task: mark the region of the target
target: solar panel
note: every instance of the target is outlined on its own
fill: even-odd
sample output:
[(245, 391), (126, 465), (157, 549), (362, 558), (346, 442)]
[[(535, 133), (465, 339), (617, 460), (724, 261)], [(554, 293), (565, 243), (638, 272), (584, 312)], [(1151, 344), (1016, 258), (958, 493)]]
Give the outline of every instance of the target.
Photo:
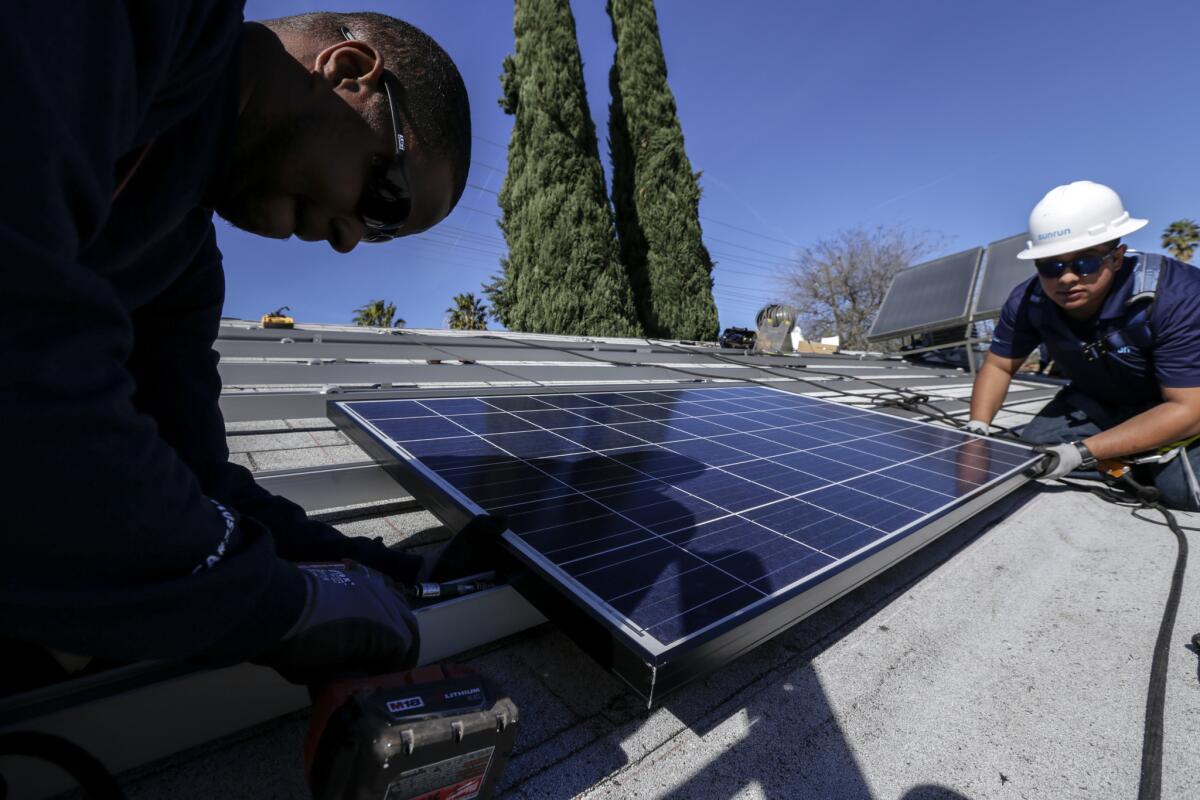
[(972, 319), (987, 319), (999, 316), (1000, 311), (1014, 288), (1034, 274), (1031, 262), (1017, 260), (1016, 255), (1025, 249), (1029, 237), (1026, 232), (987, 245), (982, 277), (976, 297)]
[(834, 599), (1017, 486), (1033, 455), (1026, 447), (755, 384), (705, 388), (666, 388), (570, 393), (548, 392), (330, 402), (330, 417), (448, 525), (456, 529), (485, 511), (506, 517), (505, 547), (520, 565), (513, 584), (580, 644), (649, 700), (735, 657)]
[(975, 248), (905, 269), (895, 275), (868, 335), (868, 340), (873, 341), (913, 334), (960, 324), (965, 325), (968, 319), (971, 295), (983, 249)]

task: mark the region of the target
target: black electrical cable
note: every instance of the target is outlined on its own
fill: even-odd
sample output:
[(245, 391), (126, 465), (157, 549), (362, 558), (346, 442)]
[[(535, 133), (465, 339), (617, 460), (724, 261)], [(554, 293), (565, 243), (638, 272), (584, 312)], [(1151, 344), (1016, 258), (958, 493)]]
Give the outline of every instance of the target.
[[(1153, 524), (1165, 524), (1176, 536), (1177, 552), (1169, 590), (1153, 652), (1147, 696), (1138, 799), (1143, 800), (1158, 800), (1161, 794), (1161, 783), (1167, 668), (1169, 662), (1171, 638), (1174, 631), (1188, 556), (1188, 544), (1184, 530), (1200, 530), (1181, 526), (1172, 511), (1161, 503), (1156, 489), (1140, 484), (1127, 474), (1119, 480), (1129, 488), (1125, 492), (1135, 505), (1130, 512), (1139, 519)], [(1113, 485), (1103, 489), (1063, 480), (1065, 484), (1086, 490), (1108, 502), (1120, 505), (1126, 504)], [(1138, 514), (1143, 509), (1153, 509), (1163, 516), (1165, 523), (1148, 519)], [(1200, 632), (1191, 636), (1191, 642), (1200, 653)]]

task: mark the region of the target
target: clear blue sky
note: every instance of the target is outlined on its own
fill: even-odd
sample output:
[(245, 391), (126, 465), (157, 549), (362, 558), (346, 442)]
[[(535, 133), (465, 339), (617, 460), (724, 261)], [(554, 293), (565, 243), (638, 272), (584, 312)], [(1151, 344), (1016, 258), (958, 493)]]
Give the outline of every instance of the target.
[[(1200, 23), (1199, 3), (1026, 0), (987, 3), (944, 0), (731, 3), (725, 0), (659, 0), (657, 7), (669, 73), (693, 167), (703, 172), (702, 224), (714, 262), (721, 326), (750, 325), (757, 307), (778, 294), (773, 276), (800, 247), (853, 225), (898, 224), (947, 236), (946, 254), (1024, 231), (1029, 210), (1048, 188), (1070, 180), (1090, 179), (1114, 186), (1133, 215), (1150, 218), (1150, 225), (1128, 240), (1136, 248), (1157, 250), (1162, 227), (1180, 217), (1200, 218), (1195, 41)], [(512, 121), (498, 109), (500, 61), (513, 49), (512, 4), (501, 0), (408, 0), (388, 3), (249, 0), (245, 16), (260, 19), (318, 9), (374, 9), (402, 17), (438, 39), (459, 65), (471, 95), (474, 142), (469, 189), (446, 222), (424, 235), (339, 256), (325, 244), (261, 239), (218, 224), (228, 279), (226, 315), (251, 318), (285, 303), (300, 321), (346, 323), (356, 307), (378, 296), (394, 302), (410, 327), (440, 327), (453, 294), (474, 291), (495, 271), (504, 248), (494, 193), (501, 184)], [(608, 73), (615, 48), (603, 0), (572, 2), (606, 177), (612, 175), (607, 153)]]

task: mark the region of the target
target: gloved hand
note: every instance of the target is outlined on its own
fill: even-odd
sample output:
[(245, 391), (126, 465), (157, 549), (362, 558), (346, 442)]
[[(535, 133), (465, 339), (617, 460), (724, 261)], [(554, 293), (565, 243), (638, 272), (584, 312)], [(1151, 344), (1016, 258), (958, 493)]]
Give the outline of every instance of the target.
[(979, 420), (971, 419), (961, 428), (966, 432), (984, 436), (990, 436), (990, 426), (986, 423)]
[(299, 564), (306, 580), (307, 596), (299, 619), (280, 641), (252, 660), (275, 669), (286, 679), (296, 684), (317, 685), (348, 675), (376, 675), (408, 669), (416, 664), (419, 646), (419, 628), (400, 591), (385, 576), (347, 559), (339, 564)]
[(1083, 466), (1084, 456), (1076, 442), (1053, 445), (1040, 445), (1033, 448), (1036, 452), (1041, 453), (1049, 457), (1040, 464), (1033, 476), (1050, 479), (1056, 479), (1064, 476)]

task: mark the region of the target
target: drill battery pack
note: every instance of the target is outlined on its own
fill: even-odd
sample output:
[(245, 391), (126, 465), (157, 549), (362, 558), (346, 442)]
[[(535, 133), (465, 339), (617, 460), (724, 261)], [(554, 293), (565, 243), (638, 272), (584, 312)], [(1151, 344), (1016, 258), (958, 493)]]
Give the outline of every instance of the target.
[(467, 800), (490, 797), (514, 747), (518, 710), (509, 698), (500, 696), (480, 675), (464, 667), (446, 665), (425, 667), (401, 673), (341, 681), (325, 688), (316, 702), (305, 748), (306, 775), (314, 800)]

